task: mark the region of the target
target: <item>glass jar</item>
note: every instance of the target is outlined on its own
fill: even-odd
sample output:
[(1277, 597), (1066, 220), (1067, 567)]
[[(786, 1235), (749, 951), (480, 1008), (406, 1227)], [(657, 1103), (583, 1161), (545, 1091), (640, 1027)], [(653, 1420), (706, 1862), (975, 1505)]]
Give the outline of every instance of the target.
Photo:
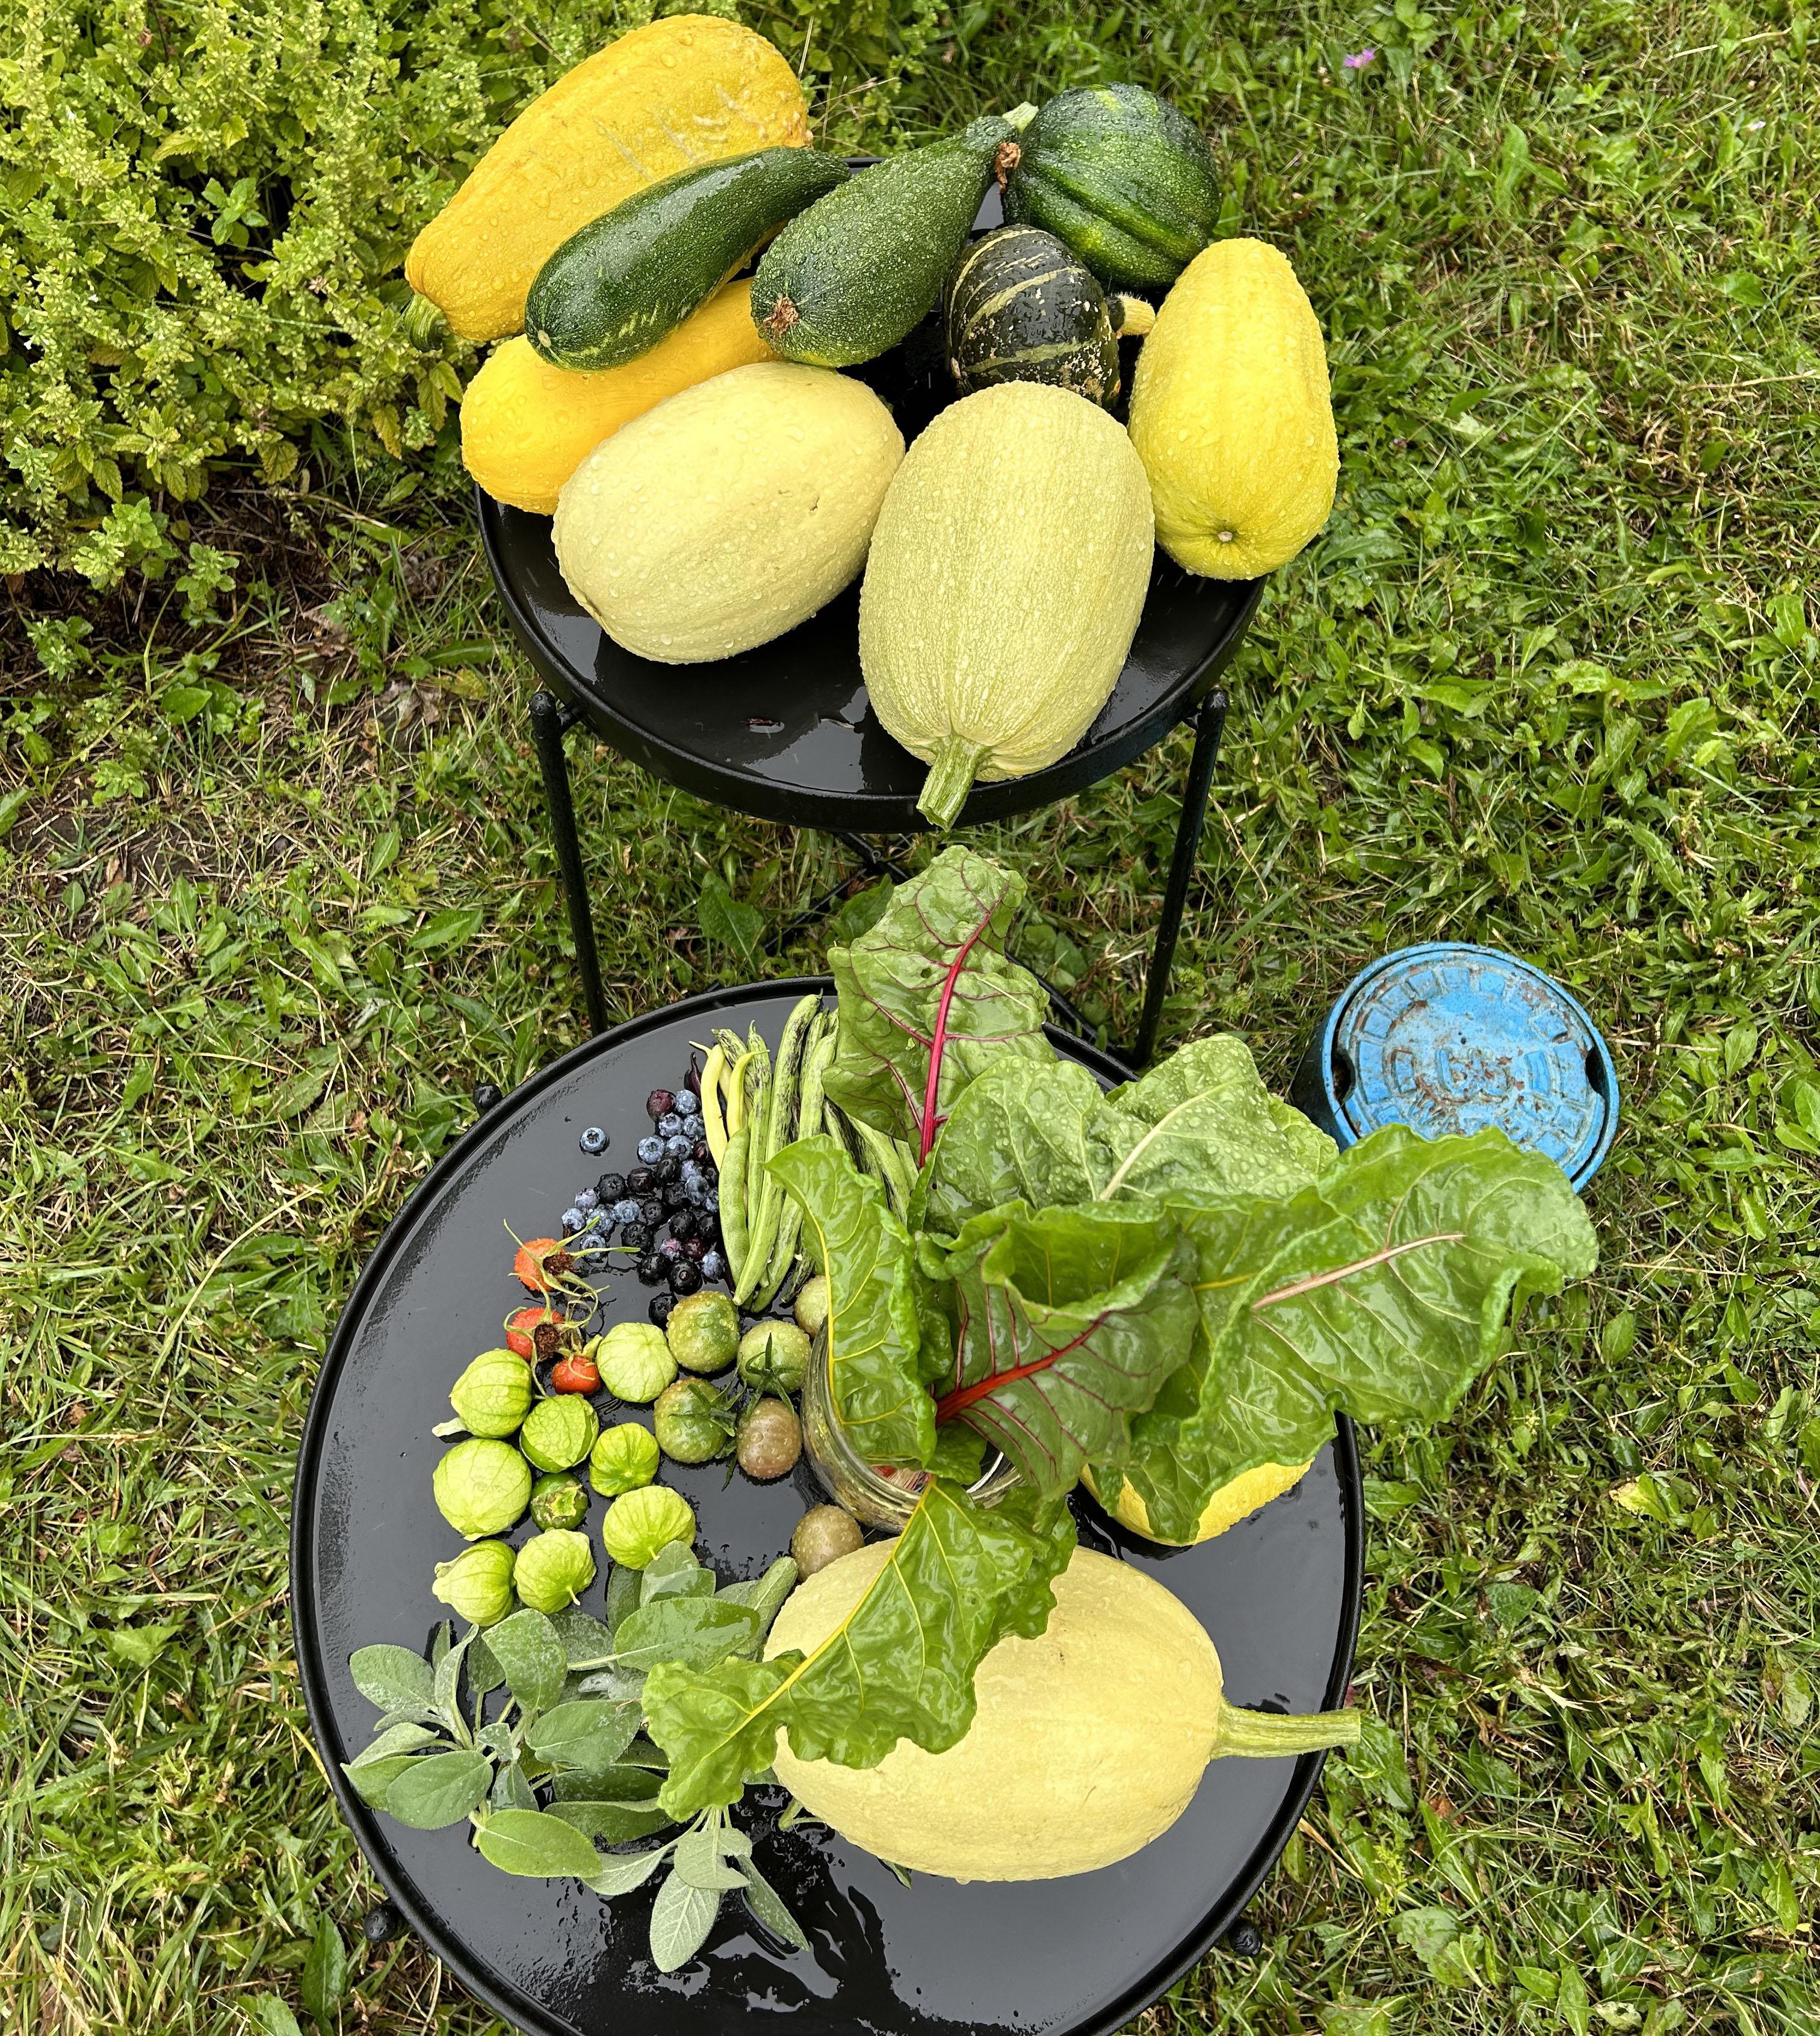
[[(865, 1525), (899, 1533), (906, 1524), (930, 1474), (919, 1468), (875, 1465), (859, 1453), (840, 1419), (832, 1390), (826, 1325), (816, 1335), (802, 1392), (802, 1428), (805, 1450), (819, 1480), (831, 1499)], [(1017, 1482), (1018, 1472), (1001, 1455), (995, 1455), (967, 1494), (976, 1504), (990, 1506)]]

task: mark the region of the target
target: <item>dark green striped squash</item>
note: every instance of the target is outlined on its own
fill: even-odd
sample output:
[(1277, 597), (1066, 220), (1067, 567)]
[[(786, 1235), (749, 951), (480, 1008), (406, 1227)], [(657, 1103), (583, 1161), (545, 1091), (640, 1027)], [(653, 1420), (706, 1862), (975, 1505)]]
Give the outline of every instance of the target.
[(1028, 225), (1012, 225), (989, 232), (967, 247), (951, 275), (945, 294), (944, 331), (951, 370), (963, 395), (1006, 381), (1032, 381), (1060, 386), (1110, 409), (1120, 391), (1119, 332), (1147, 330), (1153, 315), (1148, 305), (1121, 297), (1109, 299), (1093, 275), (1051, 234)]
[(1020, 139), (1019, 160), (1008, 175), (1004, 202), (1007, 220), (1038, 226), (1055, 235), (1107, 285), (1164, 290), (1212, 238), (1219, 212), (1215, 168), (1204, 137), (1176, 108), (1140, 86), (1121, 85), (1069, 90), (1043, 105)]

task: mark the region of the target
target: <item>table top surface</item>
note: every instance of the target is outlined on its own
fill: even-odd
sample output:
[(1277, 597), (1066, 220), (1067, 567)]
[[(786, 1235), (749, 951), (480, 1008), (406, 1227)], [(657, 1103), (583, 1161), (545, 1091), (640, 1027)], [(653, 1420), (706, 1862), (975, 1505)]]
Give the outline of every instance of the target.
[[(661, 665), (635, 656), (610, 641), (567, 588), (555, 560), (549, 518), (507, 507), (478, 492), (480, 528), (487, 559), (515, 632), (541, 676), (575, 705), (595, 733), (654, 774), (719, 805), (784, 823), (901, 832), (928, 827), (915, 805), (926, 769), (887, 734), (870, 704), (857, 654), (857, 583), (793, 632), (731, 659), (688, 666)], [(1079, 792), (1136, 760), (1185, 715), (1233, 657), (1261, 597), (1264, 583), (1210, 580), (1185, 572), (1159, 549), (1144, 614), (1114, 692), (1080, 745), (1056, 764), (1024, 778), (976, 785), (959, 824), (1005, 819)], [(955, 394), (934, 314), (900, 346), (854, 371), (891, 404), (907, 441)], [(996, 190), (982, 208), (976, 232), (1001, 223)], [(1121, 349), (1128, 389), (1138, 346), (1129, 341)], [(1015, 541), (1016, 503), (1007, 504), (1006, 541)]]
[[(365, 1806), (339, 1771), (369, 1740), (375, 1712), (354, 1688), (347, 1664), (355, 1648), (382, 1641), (424, 1650), (439, 1610), (428, 1589), (434, 1564), (459, 1546), (434, 1507), (430, 1484), (450, 1383), (523, 1296), (511, 1278), (507, 1223), (520, 1237), (552, 1234), (575, 1192), (602, 1171), (629, 1167), (651, 1088), (676, 1086), (711, 1024), (756, 1024), (774, 1040), (806, 982), (711, 993), (601, 1036), (525, 1084), (464, 1137), (428, 1176), (376, 1248), (341, 1319), (312, 1403), (296, 1480), (292, 1553), (292, 1611), (307, 1702), (323, 1763), (361, 1846), (409, 1921), (454, 1974), (513, 2024), (541, 2036), (707, 2036), (753, 2008), (789, 2013), (806, 2035), (944, 2036), (951, 2030), (1110, 2033), (1133, 2018), (1232, 1924), (1292, 1833), (1318, 1772), (1318, 1759), (1215, 1763), (1188, 1811), (1166, 1834), (1121, 1865), (1057, 1882), (963, 1886), (920, 1875), (906, 1888), (884, 1864), (818, 1826), (778, 1831), (782, 1791), (752, 1790), (739, 1815), (756, 1840), (757, 1862), (808, 1932), (808, 1951), (782, 1952), (729, 1900), (702, 1957), (668, 1978), (651, 1966), (645, 1940), (653, 1887), (605, 1904), (576, 1883), (513, 1880), (473, 1851), (465, 1828), (417, 1832)], [(1357, 1630), (1363, 1512), (1351, 1431), (1344, 1427), (1294, 1491), (1208, 1544), (1170, 1551), (1128, 1536), (1084, 1499), (1078, 1507), (1083, 1542), (1155, 1574), (1195, 1611), (1219, 1646), (1233, 1702), (1308, 1712), (1343, 1700)], [(777, 1485), (666, 1464), (663, 1473), (697, 1509), (697, 1553), (726, 1580), (758, 1574), (786, 1545), (797, 1518), (822, 1495), (806, 1465)], [(643, 1319), (650, 1292), (630, 1272), (604, 1277), (605, 1320)], [(1093, 1049), (1051, 1035), (1108, 1083), (1124, 1072)], [(583, 1156), (578, 1134), (593, 1124), (611, 1133), (604, 1156)], [(604, 1574), (582, 1602), (599, 1613)]]

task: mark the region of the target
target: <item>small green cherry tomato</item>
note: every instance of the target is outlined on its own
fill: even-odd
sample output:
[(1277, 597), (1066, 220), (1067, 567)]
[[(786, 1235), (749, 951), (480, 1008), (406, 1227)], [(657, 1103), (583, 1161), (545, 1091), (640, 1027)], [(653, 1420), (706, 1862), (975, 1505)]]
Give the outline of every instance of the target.
[(794, 1322), (766, 1320), (752, 1325), (740, 1342), (738, 1354), (739, 1377), (754, 1389), (789, 1393), (801, 1391), (807, 1373), (811, 1349), (810, 1337)]
[(793, 1312), (797, 1325), (812, 1339), (824, 1326), (830, 1312), (830, 1287), (826, 1275), (816, 1275), (806, 1282), (797, 1297)]
[(684, 1371), (704, 1375), (725, 1371), (736, 1359), (740, 1345), (737, 1312), (730, 1295), (719, 1290), (703, 1289), (676, 1303), (665, 1329), (669, 1348), (677, 1364)]
[(659, 1397), (653, 1411), (656, 1438), (662, 1450), (680, 1463), (698, 1465), (729, 1453), (736, 1426), (730, 1403), (720, 1389), (703, 1378), (686, 1377), (676, 1379)]

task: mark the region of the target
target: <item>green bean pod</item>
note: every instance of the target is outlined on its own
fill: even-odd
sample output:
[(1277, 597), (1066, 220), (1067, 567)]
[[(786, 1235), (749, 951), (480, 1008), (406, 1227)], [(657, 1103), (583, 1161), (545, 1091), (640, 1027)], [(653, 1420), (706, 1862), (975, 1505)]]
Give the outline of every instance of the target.
[[(811, 1027), (808, 1046), (803, 1056), (801, 1096), (788, 1143), (820, 1129), (823, 1115), (824, 1077), (835, 1052), (832, 1018), (817, 1016)], [(791, 1197), (783, 1193), (775, 1241), (771, 1248), (768, 1268), (753, 1303), (762, 1310), (771, 1306), (795, 1262), (802, 1220), (801, 1206)]]
[(750, 1137), (749, 1126), (743, 1125), (729, 1138), (721, 1176), (722, 1189), (719, 1205), (719, 1220), (724, 1254), (729, 1272), (737, 1282), (744, 1265), (748, 1238), (747, 1211), (744, 1189), (744, 1167)]
[(787, 1141), (787, 1129), (794, 1122), (805, 1045), (820, 1008), (820, 994), (812, 993), (798, 1002), (786, 1024), (774, 1068), (768, 1107), (764, 1114), (764, 1148), (756, 1160), (748, 1151), (748, 1218), (751, 1226), (746, 1270), (739, 1277), (734, 1297), (738, 1305), (748, 1306), (767, 1277), (785, 1199), (781, 1185), (770, 1174), (768, 1163)]

